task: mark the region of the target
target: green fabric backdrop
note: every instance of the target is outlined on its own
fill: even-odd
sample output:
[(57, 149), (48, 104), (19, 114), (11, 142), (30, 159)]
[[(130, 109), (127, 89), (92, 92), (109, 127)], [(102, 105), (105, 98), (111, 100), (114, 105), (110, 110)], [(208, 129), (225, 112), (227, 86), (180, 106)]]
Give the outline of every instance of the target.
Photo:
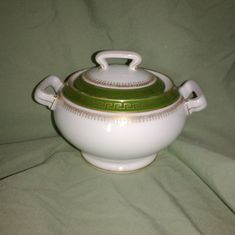
[[(115, 1), (81, 0), (39, 0), (3, 1), (0, 4), (1, 45), (0, 62), (1, 95), (0, 107), (0, 234), (8, 235), (19, 234), (63, 234), (164, 234), (168, 235), (197, 234), (230, 235), (235, 234), (235, 58), (235, 0), (119, 0)], [(133, 50), (141, 54), (143, 58), (142, 66), (160, 71), (172, 77), (177, 85), (188, 79), (195, 80), (202, 88), (208, 100), (208, 108), (191, 116), (179, 138), (166, 149), (160, 152), (156, 161), (148, 167), (135, 173), (118, 175), (105, 173), (90, 166), (82, 158), (79, 151), (70, 146), (56, 131), (52, 123), (50, 111), (35, 103), (32, 98), (33, 89), (43, 78), (50, 74), (56, 74), (63, 80), (71, 73), (79, 69), (94, 66), (92, 55), (102, 49), (112, 49)]]

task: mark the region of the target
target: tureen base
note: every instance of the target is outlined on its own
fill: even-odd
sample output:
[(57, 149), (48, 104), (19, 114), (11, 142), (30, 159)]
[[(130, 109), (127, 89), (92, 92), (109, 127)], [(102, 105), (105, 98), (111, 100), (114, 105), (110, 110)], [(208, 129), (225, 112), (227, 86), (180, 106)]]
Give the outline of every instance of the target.
[(146, 157), (136, 159), (126, 160), (114, 160), (101, 158), (88, 153), (82, 152), (83, 157), (90, 163), (96, 167), (106, 170), (116, 172), (127, 172), (136, 170), (145, 167), (154, 161), (157, 155), (158, 154), (154, 154)]

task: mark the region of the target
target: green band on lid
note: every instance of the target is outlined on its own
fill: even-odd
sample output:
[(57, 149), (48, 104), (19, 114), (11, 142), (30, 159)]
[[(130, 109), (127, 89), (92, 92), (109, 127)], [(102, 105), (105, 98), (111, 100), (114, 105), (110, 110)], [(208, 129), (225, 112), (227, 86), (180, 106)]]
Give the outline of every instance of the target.
[(116, 89), (100, 87), (94, 85), (87, 82), (81, 77), (74, 81), (73, 86), (64, 86), (62, 92), (65, 97), (66, 98), (75, 104), (88, 108), (96, 110), (104, 111), (123, 112), (140, 112), (154, 110), (163, 108), (172, 104), (180, 97), (179, 93), (176, 87), (174, 86), (168, 91), (164, 92), (165, 86), (162, 80), (158, 79), (152, 84), (148, 86), (140, 88), (126, 89)]

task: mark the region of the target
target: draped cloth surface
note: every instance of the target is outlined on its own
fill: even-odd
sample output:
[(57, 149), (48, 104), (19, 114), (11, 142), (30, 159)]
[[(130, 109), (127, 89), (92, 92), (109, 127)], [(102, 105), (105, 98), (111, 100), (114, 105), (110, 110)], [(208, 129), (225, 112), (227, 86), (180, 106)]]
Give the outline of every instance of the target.
[[(80, 0), (63, 1), (59, 0), (34, 0), (10, 1), (2, 0), (0, 4), (1, 45), (0, 84), (0, 219), (0, 233), (5, 235), (78, 234), (145, 234), (174, 235), (181, 234), (235, 235), (235, 54), (235, 2), (231, 0), (204, 1), (200, 0), (145, 0), (120, 0), (116, 1)], [(94, 66), (94, 53), (106, 49), (134, 50), (143, 56), (142, 67), (157, 70), (172, 77), (177, 87), (185, 80), (195, 80), (201, 87), (208, 101), (208, 108), (201, 112), (191, 114), (180, 137), (167, 148), (158, 153), (157, 159), (149, 166), (141, 170), (127, 174), (112, 174), (96, 169), (83, 160), (79, 151), (65, 141), (56, 129), (50, 111), (34, 102), (32, 98), (32, 90), (43, 78), (50, 74), (56, 74), (63, 80), (73, 71)]]

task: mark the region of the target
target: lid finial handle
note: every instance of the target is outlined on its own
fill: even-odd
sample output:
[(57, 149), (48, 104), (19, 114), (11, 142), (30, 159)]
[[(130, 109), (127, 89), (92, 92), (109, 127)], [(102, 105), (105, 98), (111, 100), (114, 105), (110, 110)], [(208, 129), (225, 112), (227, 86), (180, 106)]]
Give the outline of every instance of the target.
[(95, 58), (96, 62), (101, 66), (101, 68), (105, 70), (108, 69), (109, 66), (106, 59), (111, 58), (131, 59), (133, 61), (129, 64), (129, 68), (132, 70), (135, 70), (140, 63), (141, 63), (142, 59), (140, 55), (138, 53), (130, 51), (114, 50), (110, 50), (108, 51), (103, 51), (98, 53)]

